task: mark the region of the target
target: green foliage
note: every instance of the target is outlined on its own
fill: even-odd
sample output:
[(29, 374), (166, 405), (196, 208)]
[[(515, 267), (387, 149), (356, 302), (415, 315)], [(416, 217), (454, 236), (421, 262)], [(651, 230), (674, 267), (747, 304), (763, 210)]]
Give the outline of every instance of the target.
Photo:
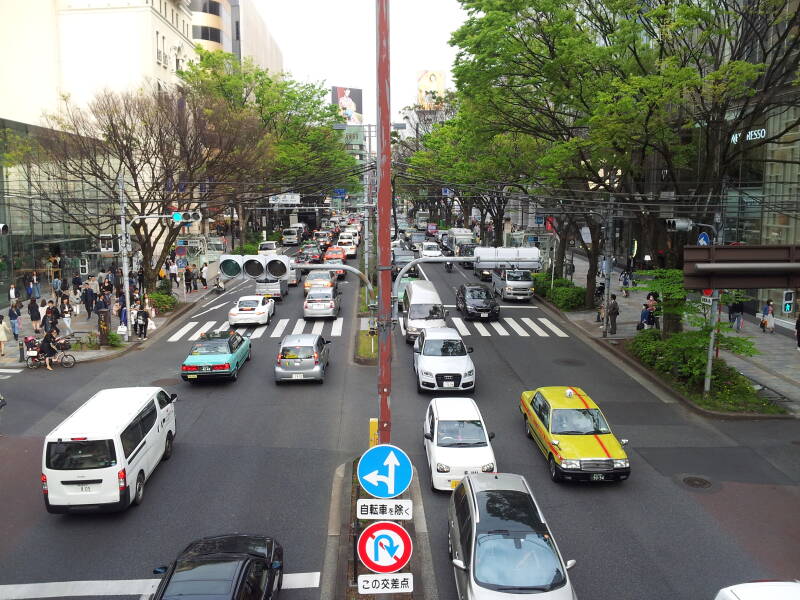
[(173, 284), (168, 276), (163, 279), (159, 280), (156, 289), (155, 293), (170, 296), (173, 288)]
[(164, 294), (156, 292), (149, 295), (149, 298), (152, 306), (160, 313), (166, 312), (174, 309), (177, 304), (177, 298), (170, 294)]
[(247, 243), (233, 250), (233, 254), (244, 255), (253, 255), (258, 254), (259, 243)]
[[(552, 284), (553, 290), (551, 290), (551, 277), (549, 273), (542, 272), (532, 274), (532, 279), (536, 294), (543, 298), (551, 299), (551, 295), (555, 290), (557, 288), (575, 288), (574, 283), (568, 279), (560, 278), (556, 278), (552, 280)], [(585, 288), (582, 288), (585, 294)]]
[(555, 287), (549, 294), (548, 298), (554, 305), (563, 310), (576, 310), (584, 307), (586, 289), (582, 287), (573, 286), (575, 287)]
[(108, 345), (113, 348), (118, 348), (123, 346), (124, 344), (122, 336), (121, 336), (115, 332), (108, 332)]

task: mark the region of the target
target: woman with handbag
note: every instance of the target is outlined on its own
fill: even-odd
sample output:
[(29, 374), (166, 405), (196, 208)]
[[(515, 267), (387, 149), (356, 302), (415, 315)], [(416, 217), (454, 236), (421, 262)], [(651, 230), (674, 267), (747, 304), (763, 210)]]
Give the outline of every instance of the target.
[(68, 297), (63, 297), (60, 309), (60, 314), (61, 318), (65, 325), (68, 331), (67, 335), (72, 335), (73, 331), (71, 327), (71, 320), (73, 313), (73, 308), (70, 302)]
[(762, 310), (762, 315), (761, 328), (764, 333), (768, 332), (774, 334), (775, 325), (774, 308), (774, 302), (769, 298)]
[(147, 339), (147, 335), (149, 315), (146, 309), (141, 304), (135, 305), (132, 313), (134, 317), (134, 332), (137, 336), (137, 339), (141, 341)]

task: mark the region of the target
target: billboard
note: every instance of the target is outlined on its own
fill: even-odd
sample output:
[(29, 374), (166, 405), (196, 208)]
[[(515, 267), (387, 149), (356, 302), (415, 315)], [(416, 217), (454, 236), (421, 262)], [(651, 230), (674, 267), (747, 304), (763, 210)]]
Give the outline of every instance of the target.
[(337, 105), (347, 124), (352, 125), (363, 124), (363, 114), (362, 89), (333, 86), (332, 89), (332, 104)]
[(418, 74), (417, 91), (418, 95), (417, 100), (418, 105), (427, 110), (431, 110), (440, 108), (440, 101), (444, 97), (445, 89), (445, 77), (443, 71), (423, 71)]

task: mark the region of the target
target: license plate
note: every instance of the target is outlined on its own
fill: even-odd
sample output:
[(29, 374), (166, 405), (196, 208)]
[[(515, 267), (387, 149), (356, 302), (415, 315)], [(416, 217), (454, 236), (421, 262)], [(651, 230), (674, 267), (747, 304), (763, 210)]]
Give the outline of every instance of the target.
[(303, 379), (304, 377), (305, 376), (301, 373), (295, 373), (297, 374), (292, 374), (292, 379)]
[(92, 492), (92, 487), (88, 485), (80, 485), (79, 488), (81, 492)]
[(203, 371), (209, 371), (211, 370), (210, 366), (204, 366), (200, 369)]
[(480, 317), (482, 318), (486, 318), (488, 317), (488, 313), (480, 313)]
[(450, 485), (452, 490), (453, 489), (454, 489), (459, 485), (460, 481), (461, 480), (451, 480)]
[(28, 350), (30, 351), (26, 351), (26, 356), (33, 357), (39, 356), (38, 355), (38, 351), (32, 350)]
[(197, 377), (197, 375), (195, 374), (191, 374), (187, 375), (187, 378), (192, 379), (196, 379)]
[(443, 387), (447, 388), (451, 388), (454, 387), (454, 382), (452, 381), (444, 381), (443, 383)]
[(596, 473), (591, 475), (591, 480), (594, 481), (603, 481), (604, 479), (604, 474), (598, 473)]

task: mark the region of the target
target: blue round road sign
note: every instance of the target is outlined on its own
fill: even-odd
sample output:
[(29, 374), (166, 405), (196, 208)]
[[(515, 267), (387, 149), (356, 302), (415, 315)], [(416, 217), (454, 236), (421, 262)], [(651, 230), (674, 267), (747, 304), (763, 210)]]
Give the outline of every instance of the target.
[(705, 232), (701, 232), (698, 236), (697, 245), (702, 246), (706, 246), (710, 245), (710, 239), (709, 235)]
[(408, 456), (402, 449), (390, 444), (385, 444), (372, 447), (364, 453), (358, 463), (357, 472), (359, 483), (365, 491), (374, 497), (384, 499), (393, 498), (406, 491), (411, 482), (413, 474), (412, 464)]

